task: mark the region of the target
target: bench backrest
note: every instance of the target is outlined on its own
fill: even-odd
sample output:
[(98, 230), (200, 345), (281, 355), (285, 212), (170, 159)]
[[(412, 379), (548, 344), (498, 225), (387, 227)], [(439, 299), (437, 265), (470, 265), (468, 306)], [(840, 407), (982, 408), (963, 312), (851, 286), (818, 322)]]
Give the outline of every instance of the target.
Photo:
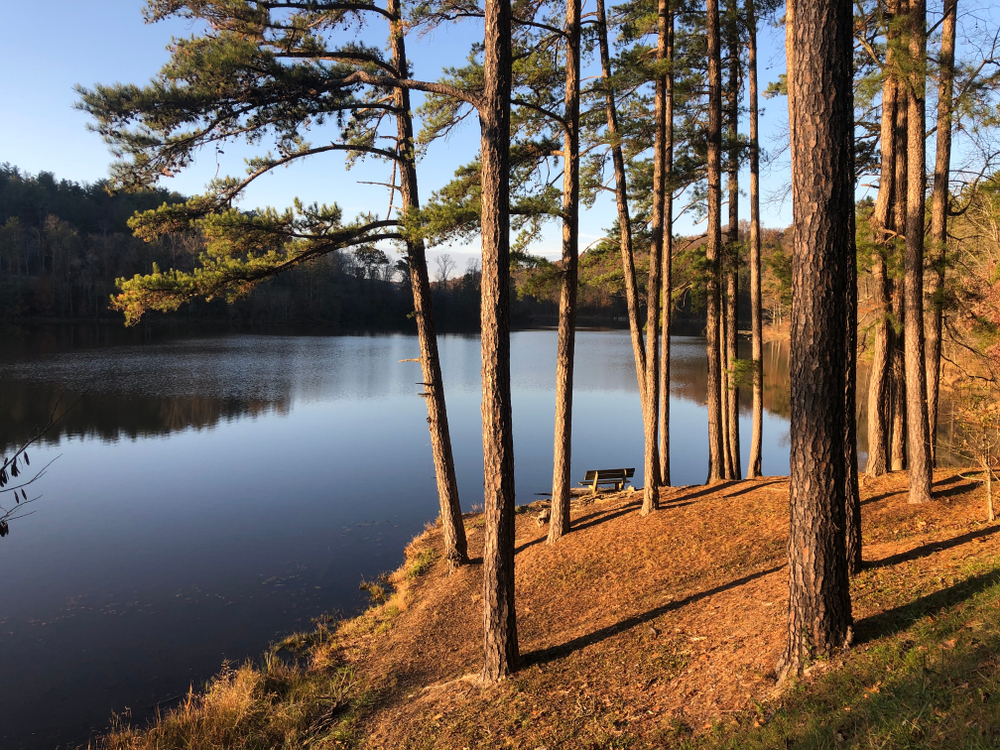
[(592, 481), (596, 479), (624, 479), (634, 477), (635, 468), (619, 468), (617, 469), (612, 469), (590, 470), (586, 472), (585, 481)]

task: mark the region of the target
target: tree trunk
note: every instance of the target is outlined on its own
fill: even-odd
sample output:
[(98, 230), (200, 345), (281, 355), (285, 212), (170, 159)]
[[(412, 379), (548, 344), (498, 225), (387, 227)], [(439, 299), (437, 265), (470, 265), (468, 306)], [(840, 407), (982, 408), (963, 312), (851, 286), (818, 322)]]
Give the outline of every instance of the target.
[(620, 228), (620, 250), (622, 259), (629, 325), (641, 402), (645, 410), (645, 350), (639, 320), (639, 308), (630, 217), (628, 204), (626, 174), (620, 139), (616, 103), (612, 83), (606, 17), (603, 0), (597, 0), (598, 16), (598, 37), (604, 87), (605, 105), (615, 178), (616, 203)]
[(484, 89), (480, 106), (482, 186), (481, 226), (482, 246), (481, 312), (485, 528), (483, 558), (484, 656), (483, 681), (495, 682), (516, 669), (519, 656), (514, 595), (514, 521), (515, 499), (511, 404), (509, 312), (510, 294), (509, 199), (511, 56), (511, 8), (509, 0), (485, 0)]
[(910, 0), (908, 17), (909, 76), (907, 158), (907, 215), (904, 266), (904, 295), (905, 379), (907, 410), (907, 453), (910, 483), (908, 503), (920, 503), (930, 500), (932, 473), (929, 436), (923, 320), (924, 207), (925, 163), (926, 13), (925, 0)]
[(725, 319), (725, 360), (727, 369), (725, 402), (728, 440), (727, 452), (728, 478), (739, 480), (742, 476), (740, 450), (739, 419), (739, 391), (736, 375), (738, 363), (738, 289), (739, 243), (738, 177), (739, 169), (738, 127), (739, 63), (740, 50), (737, 1), (732, 0), (730, 9), (728, 95), (728, 157), (727, 161), (728, 205), (729, 221), (725, 270)]
[(854, 205), (853, 172), (852, 6), (835, 0), (796, 0), (788, 29), (795, 52), (790, 87), (794, 231), (791, 345), (790, 491), (788, 643), (778, 668), (780, 677), (799, 674), (809, 662), (850, 643), (852, 619), (845, 551), (844, 411), (846, 310), (851, 221)]
[[(425, 396), (444, 538), (446, 559), (452, 564), (467, 563), (467, 544), (451, 445), (441, 369), (438, 351), (425, 249), (423, 240), (407, 241), (410, 278), (421, 358), (422, 376), (425, 390), (429, 395)], [(394, 105), (397, 109), (397, 148), (406, 157), (401, 164), (401, 198), (404, 212), (420, 209), (409, 90), (403, 86), (394, 89)], [(387, 8), (391, 17), (390, 42), (394, 67), (401, 72), (407, 69), (404, 35), (399, 0), (388, 0)]]
[[(653, 207), (651, 225), (651, 241), (647, 290), (646, 351), (646, 407), (643, 411), (645, 447), (644, 466), (645, 481), (642, 514), (647, 514), (658, 508), (658, 497), (660, 484), (658, 446), (659, 377), (660, 276), (663, 238), (664, 199), (666, 182), (665, 164), (666, 128), (666, 78), (660, 67), (655, 84), (655, 123)], [(669, 13), (669, 0), (658, 0), (658, 35), (656, 59), (661, 66), (665, 63), (667, 46), (667, 21)]]
[[(891, 467), (893, 471), (905, 470), (906, 466), (907, 440), (906, 425), (905, 370), (905, 339), (903, 332), (905, 321), (905, 308), (903, 298), (903, 280), (893, 279), (891, 295), (893, 315), (895, 319), (891, 345), (893, 378), (892, 387), (892, 433), (890, 447)], [(895, 137), (896, 171), (894, 181), (896, 195), (893, 208), (895, 230), (900, 234), (905, 234), (907, 215), (907, 189), (908, 181), (907, 166), (908, 104), (909, 97), (906, 85), (901, 80), (897, 88)], [(898, 241), (892, 245), (894, 265), (899, 266)], [(903, 3), (896, 1), (897, 13), (904, 13)]]
[(948, 196), (949, 191), (955, 44), (956, 31), (957, 0), (945, 0), (940, 57), (936, 143), (936, 155), (931, 212), (931, 266), (933, 270), (927, 289), (927, 319), (926, 363), (929, 440), (932, 466), (936, 460), (936, 435), (937, 431), (943, 319), (943, 292), (946, 267)]
[(890, 395), (891, 359), (889, 355), (890, 330), (885, 260), (879, 247), (873, 251), (871, 279), (872, 297), (877, 317), (873, 327), (873, 352), (869, 382), (867, 419), (868, 431), (868, 454), (866, 472), (869, 476), (883, 476), (888, 468), (889, 407)]
[(721, 216), (721, 56), (718, 0), (707, 0), (706, 27), (708, 50), (708, 73), (709, 111), (707, 141), (708, 207), (706, 256), (707, 264), (706, 295), (706, 329), (708, 366), (707, 379), (708, 434), (709, 440), (709, 482), (721, 480), (725, 475), (725, 459), (723, 439), (723, 422), (722, 393), (723, 377), (720, 347), (720, 258), (722, 253)]
[(987, 483), (987, 499), (988, 521), (992, 523), (996, 520), (994, 510), (992, 483), (993, 478), (991, 452), (987, 448), (985, 460), (983, 462), (983, 468), (986, 473)]
[[(852, 206), (849, 231), (850, 242), (848, 256), (846, 260), (846, 320), (844, 360), (845, 364), (845, 430), (843, 446), (845, 465), (845, 494), (846, 554), (849, 575), (853, 576), (861, 572), (863, 560), (862, 555), (862, 521), (858, 471), (857, 436), (857, 307), (858, 300), (857, 279), (856, 216)], [(856, 182), (852, 162), (852, 189)]]
[(577, 296), (579, 201), (579, 116), (580, 94), (580, 0), (567, 0), (566, 43), (564, 166), (562, 255), (562, 286), (560, 300), (558, 332), (553, 483), (548, 542), (552, 544), (571, 528), (570, 504), (573, 377)]
[(898, 327), (893, 327), (891, 352), (892, 360), (892, 433), (890, 447), (891, 471), (901, 471), (906, 469), (907, 441), (906, 423), (907, 405), (905, 394), (905, 341), (901, 325), (906, 317), (902, 299), (902, 281), (898, 280), (893, 291), (893, 309), (899, 321)]
[[(890, 349), (893, 335), (886, 258), (892, 255), (893, 232), (898, 230), (895, 224), (895, 202), (899, 198), (895, 179), (898, 155), (896, 133), (898, 110), (897, 104), (898, 80), (895, 68), (894, 34), (886, 52), (886, 74), (882, 94), (881, 135), (881, 159), (878, 196), (870, 220), (877, 244), (872, 253), (871, 292), (875, 315), (873, 326), (873, 353), (869, 383), (867, 413), (868, 437), (868, 454), (866, 473), (870, 476), (882, 476), (889, 468), (890, 419), (891, 415), (892, 373)], [(889, 7), (890, 31), (893, 9)]]
[(659, 443), (660, 481), (662, 485), (670, 485), (670, 340), (670, 329), (672, 314), (672, 256), (673, 186), (672, 174), (673, 168), (673, 139), (674, 77), (672, 67), (673, 61), (674, 15), (673, 8), (668, 8), (666, 57), (669, 64), (665, 85), (665, 138), (664, 159), (665, 179), (662, 256), (662, 349), (660, 373), (660, 408)]
[(750, 118), (750, 227), (749, 242), (752, 352), (753, 367), (752, 432), (747, 477), (752, 479), (762, 476), (762, 440), (763, 394), (761, 260), (759, 177), (758, 89), (757, 84), (757, 23), (754, 0), (746, 0), (746, 20), (749, 36), (748, 78)]

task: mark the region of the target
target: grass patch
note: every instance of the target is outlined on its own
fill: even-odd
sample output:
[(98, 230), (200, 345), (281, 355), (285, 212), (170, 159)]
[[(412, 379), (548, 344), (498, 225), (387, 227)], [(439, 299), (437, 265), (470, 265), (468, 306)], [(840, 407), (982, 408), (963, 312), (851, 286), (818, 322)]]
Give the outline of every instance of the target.
[(846, 747), (893, 749), (912, 748), (964, 748), (972, 750), (1000, 747), (1000, 569), (992, 567), (940, 591), (858, 624), (862, 631), (889, 632), (847, 652), (839, 668), (792, 689), (775, 710), (760, 706), (756, 712), (740, 716), (735, 727), (722, 727), (711, 736), (683, 741), (680, 747), (722, 750), (792, 747), (804, 749)]
[(370, 700), (353, 666), (341, 666), (334, 669), (306, 670), (288, 666), (272, 655), (258, 667), (247, 664), (237, 668), (227, 667), (200, 692), (190, 692), (176, 709), (158, 717), (153, 727), (138, 729), (119, 720), (115, 729), (97, 743), (98, 750), (165, 750), (196, 748), (200, 750), (288, 750), (307, 747), (321, 750), (355, 747), (357, 718)]
[(411, 580), (424, 575), (430, 568), (436, 557), (435, 551), (431, 547), (418, 553), (408, 561), (405, 570), (405, 578)]

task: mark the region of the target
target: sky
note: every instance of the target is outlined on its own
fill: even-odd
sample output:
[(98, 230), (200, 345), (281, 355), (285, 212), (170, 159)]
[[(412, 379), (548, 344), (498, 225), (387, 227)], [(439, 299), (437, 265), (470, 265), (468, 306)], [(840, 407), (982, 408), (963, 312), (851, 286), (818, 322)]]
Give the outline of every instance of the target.
[[(188, 36), (197, 28), (177, 18), (151, 25), (143, 23), (142, 0), (103, 0), (96, 2), (53, 0), (43, 5), (10, 2), (4, 7), (5, 40), (0, 49), (0, 130), (0, 163), (8, 162), (29, 173), (52, 172), (57, 178), (89, 183), (107, 177), (112, 157), (101, 137), (87, 129), (89, 115), (73, 108), (79, 97), (73, 87), (115, 82), (146, 83), (167, 60), (170, 38)], [(241, 208), (290, 206), (296, 196), (307, 202), (339, 203), (347, 218), (363, 210), (385, 214), (389, 207), (388, 190), (364, 182), (387, 182), (388, 166), (374, 161), (346, 170), (341, 154), (310, 159), (256, 181), (242, 198)], [(443, 67), (461, 65), (481, 27), (469, 23), (408, 38), (407, 45), (415, 76), (430, 81), (440, 77)], [(423, 198), (447, 182), (457, 167), (475, 157), (479, 141), (478, 121), (471, 117), (447, 141), (432, 145), (419, 164), (420, 191)], [(242, 159), (254, 153), (246, 148), (226, 148), (223, 155), (205, 151), (191, 168), (172, 178), (162, 180), (161, 186), (186, 194), (198, 194), (214, 176), (243, 174)], [(762, 221), (765, 226), (784, 227), (792, 221), (790, 200), (768, 200), (784, 194), (788, 182), (787, 159), (762, 174)], [(759, 34), (760, 91), (784, 72), (783, 31), (767, 25)], [(776, 148), (788, 130), (785, 99), (762, 100), (761, 143), (763, 150)], [(581, 217), (581, 248), (601, 237), (616, 218), (612, 195), (602, 199)], [(431, 250), (431, 263), (443, 251), (453, 256), (459, 274), (478, 253), (478, 245), (459, 245)], [(560, 228), (552, 222), (532, 252), (551, 258), (559, 257)], [(705, 231), (684, 217), (675, 226), (675, 234), (691, 234)], [(44, 40), (26, 30), (37, 28), (39, 12), (46, 14)], [(373, 23), (364, 33), (371, 42), (385, 33)], [(749, 217), (749, 197), (741, 196), (740, 216)], [(742, 193), (747, 193), (749, 176), (741, 175)]]

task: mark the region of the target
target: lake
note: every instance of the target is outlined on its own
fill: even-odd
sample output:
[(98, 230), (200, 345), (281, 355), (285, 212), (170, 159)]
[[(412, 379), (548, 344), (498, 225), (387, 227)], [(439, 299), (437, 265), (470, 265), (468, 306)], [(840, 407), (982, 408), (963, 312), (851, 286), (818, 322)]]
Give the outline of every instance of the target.
[[(7, 750), (50, 750), (58, 744), (78, 744), (106, 728), (113, 712), (145, 718), (214, 674), (222, 664), (258, 656), (281, 635), (307, 628), (323, 613), (356, 614), (367, 602), (358, 584), (399, 566), (406, 543), (436, 517), (438, 506), (418, 363), (399, 361), (419, 356), (418, 340), (412, 335), (186, 335), (84, 328), (46, 330), (3, 340), (0, 350), (0, 440), (6, 453), (46, 421), (54, 406), (71, 409), (30, 453), (32, 469), (57, 458), (37, 485), (41, 497), (0, 543), (4, 585), (0, 610), (0, 746)], [(641, 415), (629, 335), (622, 331), (580, 331), (577, 341), (572, 473), (577, 480), (591, 467), (634, 466), (641, 487), (643, 454)], [(511, 334), (516, 500), (525, 504), (551, 488), (556, 332), (535, 330)], [(460, 493), (465, 510), (482, 503), (479, 337), (448, 334), (439, 341)], [(672, 467), (674, 484), (702, 483), (707, 473), (706, 361), (704, 340), (675, 337), (672, 347)], [(788, 467), (787, 344), (765, 348), (764, 474), (786, 474)], [(747, 462), (750, 430), (749, 392), (742, 398), (743, 467)]]

